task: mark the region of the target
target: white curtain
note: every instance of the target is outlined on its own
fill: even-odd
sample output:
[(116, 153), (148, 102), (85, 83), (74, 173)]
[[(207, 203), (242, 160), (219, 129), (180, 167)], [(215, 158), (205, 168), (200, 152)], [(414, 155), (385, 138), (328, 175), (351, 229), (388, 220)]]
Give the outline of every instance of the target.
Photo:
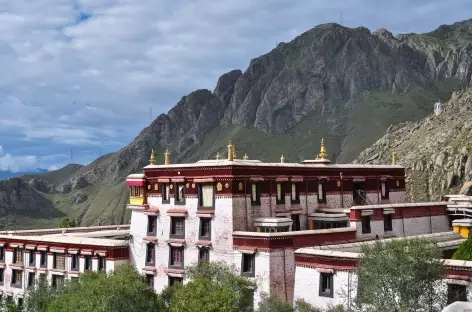
[(257, 199), (257, 186), (254, 182), (252, 185), (252, 201), (254, 201), (254, 203)]
[(324, 196), (323, 191), (323, 185), (322, 183), (318, 183), (318, 197), (321, 201), (324, 197), (322, 196)]
[(295, 200), (297, 199), (297, 187), (295, 183), (292, 183), (292, 190), (291, 192), (292, 198), (290, 199)]
[(170, 189), (168, 184), (165, 184), (164, 187), (164, 196), (165, 196), (164, 200), (169, 200), (170, 193)]
[(381, 183), (381, 192), (382, 196), (386, 196), (386, 183), (387, 182), (383, 181)]
[(178, 185), (178, 201), (183, 201), (184, 199), (184, 185)]
[(213, 185), (202, 185), (202, 206), (205, 207), (213, 207), (213, 193), (214, 189)]
[(282, 200), (282, 186), (279, 182), (277, 185), (277, 200), (280, 200), (278, 201)]

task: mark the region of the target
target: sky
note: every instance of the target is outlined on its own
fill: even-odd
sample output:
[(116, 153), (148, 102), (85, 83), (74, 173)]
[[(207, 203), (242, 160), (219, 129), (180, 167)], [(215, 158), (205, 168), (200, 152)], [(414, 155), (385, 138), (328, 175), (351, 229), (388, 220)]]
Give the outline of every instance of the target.
[(427, 32), (441, 25), (472, 18), (472, 0), (404, 0), (390, 1), (366, 0), (108, 0), (0, 0), (0, 170), (29, 171), (37, 168), (56, 169), (70, 162), (86, 164), (103, 154), (116, 151), (130, 143), (150, 121), (150, 109), (153, 118), (168, 111), (183, 96), (194, 90), (204, 88), (213, 90), (219, 75), (234, 69), (246, 69), (250, 60), (275, 48), (277, 42), (287, 42), (303, 32), (319, 24), (336, 21), (350, 27), (364, 26), (373, 31), (379, 28), (386, 28), (394, 33)]

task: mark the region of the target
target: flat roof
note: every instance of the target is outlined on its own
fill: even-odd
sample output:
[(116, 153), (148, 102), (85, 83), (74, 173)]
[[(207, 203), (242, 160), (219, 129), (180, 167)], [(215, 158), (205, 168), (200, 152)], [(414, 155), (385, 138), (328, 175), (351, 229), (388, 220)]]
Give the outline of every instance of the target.
[(97, 246), (106, 247), (113, 247), (128, 246), (128, 241), (126, 240), (105, 239), (99, 238), (84, 237), (70, 236), (54, 236), (50, 235), (32, 236), (4, 235), (0, 235), (0, 240), (13, 240), (18, 241), (52, 243), (68, 244), (85, 245)]
[(231, 234), (234, 236), (245, 236), (260, 237), (264, 237), (271, 238), (269, 237), (300, 236), (314, 234), (325, 234), (334, 233), (353, 232), (357, 231), (355, 227), (345, 227), (341, 228), (333, 228), (329, 229), (309, 230), (295, 231), (283, 232), (272, 232), (274, 233), (258, 232), (236, 231)]
[(236, 159), (232, 161), (225, 159), (221, 159), (219, 160), (202, 160), (192, 163), (161, 165), (148, 165), (143, 168), (146, 169), (175, 168), (207, 167), (210, 166), (246, 166), (277, 167), (306, 168), (345, 168), (360, 169), (364, 168), (377, 169), (404, 169), (404, 167), (399, 165), (378, 165), (356, 164), (336, 164), (330, 163), (326, 164), (322, 163), (311, 163), (307, 164), (299, 163), (265, 163), (258, 160), (250, 160)]
[(394, 208), (411, 207), (432, 206), (446, 206), (448, 202), (422, 202), (418, 203), (408, 203), (388, 204), (368, 205), (357, 206), (353, 206), (349, 209), (357, 210), (372, 209), (378, 209), (383, 208), (381, 209), (390, 208)]

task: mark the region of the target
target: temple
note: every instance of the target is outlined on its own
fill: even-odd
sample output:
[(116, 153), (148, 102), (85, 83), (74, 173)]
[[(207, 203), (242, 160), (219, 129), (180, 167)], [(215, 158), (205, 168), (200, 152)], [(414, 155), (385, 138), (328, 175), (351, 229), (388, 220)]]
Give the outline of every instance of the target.
[[(472, 225), (472, 199), (466, 196), (446, 196), (440, 202), (407, 203), (405, 184), (405, 168), (396, 164), (396, 154), (392, 154), (391, 164), (381, 165), (335, 164), (328, 159), (328, 153), (322, 139), (320, 150), (312, 159), (292, 164), (282, 155), (278, 163), (267, 163), (252, 159), (245, 153), (240, 159), (232, 142), (228, 143), (226, 157), (217, 152), (214, 159), (185, 164), (173, 164), (168, 149), (164, 154), (163, 164), (159, 163), (153, 150), (143, 173), (129, 175), (126, 179), (130, 194), (127, 207), (131, 212), (131, 225), (6, 232), (0, 232), (0, 291), (20, 305), (26, 289), (38, 278), (46, 278), (53, 286), (64, 279), (74, 279), (87, 270), (110, 271), (120, 264), (133, 263), (149, 285), (158, 292), (175, 283), (187, 283), (186, 267), (202, 261), (222, 261), (235, 268), (236, 273), (255, 281), (254, 304), (258, 304), (262, 291), (277, 296), (290, 302), (300, 297), (320, 308), (339, 302), (336, 292), (343, 289), (347, 277), (352, 273), (359, 255), (359, 244), (369, 244), (376, 240), (415, 236), (424, 236), (436, 238), (447, 260), (467, 236)], [(444, 280), (453, 285), (472, 282), (472, 275), (464, 274), (472, 263), (448, 261), (448, 274)]]

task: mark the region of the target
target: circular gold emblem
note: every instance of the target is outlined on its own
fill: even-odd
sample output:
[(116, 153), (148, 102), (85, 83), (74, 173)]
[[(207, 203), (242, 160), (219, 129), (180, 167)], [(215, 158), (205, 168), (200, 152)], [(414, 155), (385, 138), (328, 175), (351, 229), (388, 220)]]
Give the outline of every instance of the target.
[(229, 183), (226, 183), (225, 186), (226, 189), (230, 188), (229, 187)]
[(169, 188), (172, 189), (173, 189), (173, 184), (170, 184)]
[(157, 191), (158, 191), (158, 183), (155, 183), (154, 186), (154, 190)]
[(238, 186), (238, 190), (241, 191), (243, 191), (243, 183), (241, 182), (239, 182)]
[(151, 184), (148, 184), (148, 190), (151, 190)]
[(219, 181), (219, 183), (217, 183), (217, 191), (222, 191), (222, 185)]
[(196, 185), (194, 184), (196, 183), (192, 183), (192, 188), (194, 189)]
[(189, 183), (186, 183), (186, 187), (188, 190), (189, 186)]

